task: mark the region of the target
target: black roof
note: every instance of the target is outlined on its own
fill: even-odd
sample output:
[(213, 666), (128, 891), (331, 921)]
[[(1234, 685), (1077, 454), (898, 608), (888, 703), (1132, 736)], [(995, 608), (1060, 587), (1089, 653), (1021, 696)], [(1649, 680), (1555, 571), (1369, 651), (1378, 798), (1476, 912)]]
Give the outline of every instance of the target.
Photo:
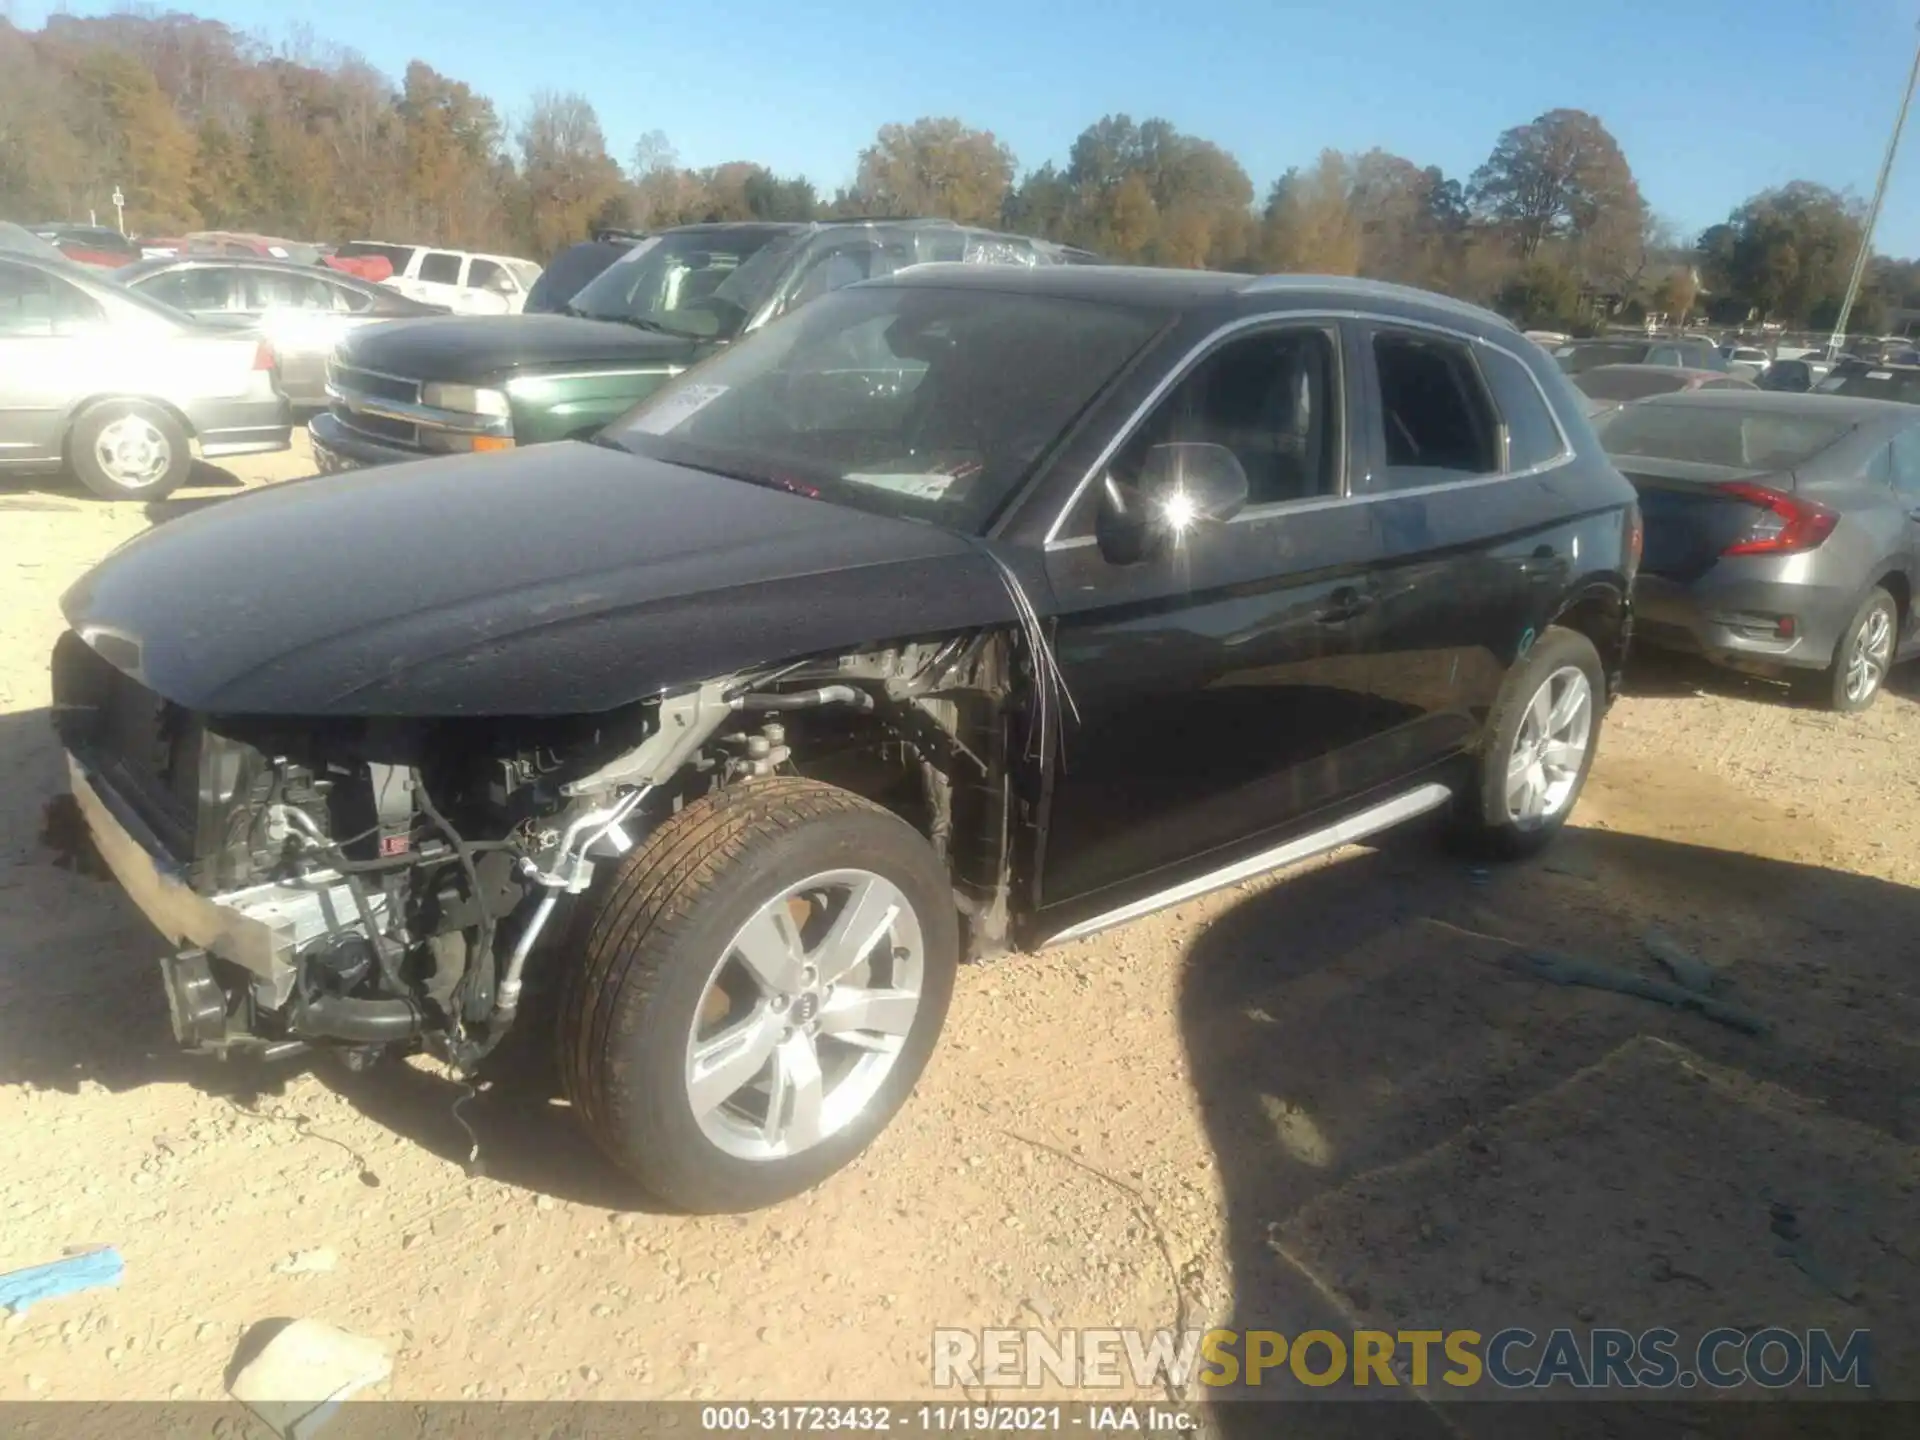
[(1513, 324), (1493, 312), (1443, 295), (1397, 284), (1353, 277), (1290, 274), (1257, 276), (1236, 273), (1114, 265), (1010, 266), (931, 262), (909, 267), (886, 279), (866, 283), (935, 286), (1038, 294), (1122, 304), (1145, 304), (1176, 308), (1237, 297), (1285, 301), (1275, 309), (1362, 304), (1372, 309), (1439, 316), (1491, 330), (1519, 334)]

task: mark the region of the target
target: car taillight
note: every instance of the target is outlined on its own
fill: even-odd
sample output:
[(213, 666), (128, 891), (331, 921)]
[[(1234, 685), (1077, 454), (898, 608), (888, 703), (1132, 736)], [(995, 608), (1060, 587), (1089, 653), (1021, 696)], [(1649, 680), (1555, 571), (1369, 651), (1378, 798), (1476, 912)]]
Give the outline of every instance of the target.
[(257, 344), (255, 355), (252, 367), (255, 371), (272, 371), (276, 364), (276, 357), (270, 344), (263, 340)]
[(1731, 556), (1792, 553), (1816, 548), (1832, 533), (1840, 516), (1826, 507), (1765, 486), (1742, 482), (1728, 482), (1717, 487), (1721, 493), (1760, 508), (1761, 513), (1740, 536), (1720, 553)]

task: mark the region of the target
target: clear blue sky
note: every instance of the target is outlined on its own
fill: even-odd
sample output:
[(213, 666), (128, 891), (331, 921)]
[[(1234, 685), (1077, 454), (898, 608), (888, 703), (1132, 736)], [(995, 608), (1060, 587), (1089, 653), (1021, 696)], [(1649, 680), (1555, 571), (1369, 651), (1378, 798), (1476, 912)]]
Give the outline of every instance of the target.
[[(540, 88), (577, 89), (596, 105), (613, 151), (624, 163), (642, 132), (663, 130), (690, 166), (747, 158), (810, 177), (825, 193), (850, 179), (857, 153), (883, 122), (949, 114), (997, 132), (1026, 168), (1063, 157), (1080, 129), (1107, 111), (1163, 117), (1234, 152), (1262, 192), (1277, 174), (1328, 146), (1356, 151), (1377, 145), (1465, 179), (1503, 129), (1560, 105), (1596, 112), (1619, 139), (1652, 207), (1690, 232), (1719, 220), (1752, 191), (1801, 177), (1869, 195), (1919, 32), (1920, 0), (1211, 0), (941, 0), (937, 3), (722, 0), (669, 6), (616, 0), (331, 0), (312, 9), (319, 38), (347, 45), (396, 76), (414, 56), (479, 88), (512, 118)], [(1920, 257), (1920, 135), (1909, 135), (1893, 178), (1877, 248)], [(285, 0), (196, 0), (178, 7), (272, 36), (286, 32)], [(15, 23), (36, 27), (54, 7), (96, 14), (115, 5), (12, 0)]]

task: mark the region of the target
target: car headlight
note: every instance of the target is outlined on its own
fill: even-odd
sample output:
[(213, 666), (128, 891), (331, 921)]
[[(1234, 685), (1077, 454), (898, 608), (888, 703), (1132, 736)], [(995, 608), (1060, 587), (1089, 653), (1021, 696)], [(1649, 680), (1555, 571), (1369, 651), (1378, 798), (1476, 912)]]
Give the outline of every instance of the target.
[(423, 400), (430, 406), (457, 412), (505, 419), (511, 416), (507, 395), (501, 390), (470, 385), (434, 382), (427, 384), (423, 391)]

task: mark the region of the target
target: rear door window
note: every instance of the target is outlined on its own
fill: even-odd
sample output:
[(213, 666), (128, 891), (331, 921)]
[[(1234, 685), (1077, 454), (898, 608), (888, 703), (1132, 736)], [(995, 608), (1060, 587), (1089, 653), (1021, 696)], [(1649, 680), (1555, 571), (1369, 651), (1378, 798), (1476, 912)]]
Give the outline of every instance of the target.
[(474, 257), (469, 262), (466, 284), (469, 288), (484, 289), (495, 288), (497, 282), (506, 281), (497, 288), (509, 292), (516, 288), (508, 271), (498, 263), (482, 258)]
[(278, 271), (249, 270), (244, 273), (243, 290), (246, 301), (244, 308), (250, 311), (281, 310), (295, 309), (300, 310), (329, 311), (334, 308), (333, 289), (318, 278)]
[(446, 252), (430, 252), (423, 257), (418, 277), (422, 282), (455, 285), (459, 285), (462, 271), (462, 256)]
[(1377, 488), (1402, 489), (1498, 472), (1501, 468), (1496, 414), (1472, 355), (1464, 343), (1423, 333), (1384, 330), (1374, 333), (1371, 349), (1376, 372), (1383, 469), (1374, 481)]
[(191, 312), (223, 311), (233, 307), (236, 291), (233, 271), (227, 268), (189, 267), (164, 273), (136, 287), (141, 293), (181, 310)]

